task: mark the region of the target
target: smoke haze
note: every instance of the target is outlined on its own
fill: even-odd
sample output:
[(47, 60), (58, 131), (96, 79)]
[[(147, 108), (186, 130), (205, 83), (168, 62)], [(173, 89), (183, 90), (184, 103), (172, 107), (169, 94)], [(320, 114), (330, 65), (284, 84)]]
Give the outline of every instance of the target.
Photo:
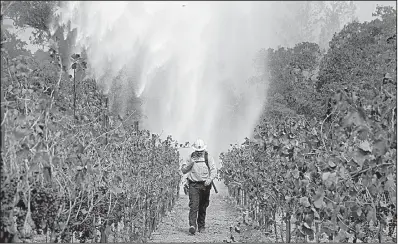
[[(102, 85), (106, 94), (116, 82), (124, 88), (120, 95), (125, 102), (130, 97), (140, 97), (143, 101), (142, 110), (147, 117), (143, 121), (143, 127), (163, 136), (171, 135), (181, 143), (188, 141), (192, 143), (197, 137), (206, 141), (210, 152), (216, 160), (220, 152), (227, 150), (230, 144), (242, 142), (243, 138), (250, 136), (261, 112), (265, 99), (267, 81), (262, 78), (260, 73), (254, 69), (253, 60), (256, 53), (262, 48), (274, 48), (281, 43), (280, 36), (284, 36), (284, 43), (289, 30), (281, 29), (280, 21), (290, 13), (286, 12), (282, 2), (137, 2), (133, 1), (115, 2), (65, 2), (57, 13), (61, 25), (71, 22), (71, 29), (77, 28), (76, 51), (86, 46), (91, 75)], [(261, 79), (261, 84), (249, 82), (253, 78)], [(128, 106), (126, 102), (120, 106)]]

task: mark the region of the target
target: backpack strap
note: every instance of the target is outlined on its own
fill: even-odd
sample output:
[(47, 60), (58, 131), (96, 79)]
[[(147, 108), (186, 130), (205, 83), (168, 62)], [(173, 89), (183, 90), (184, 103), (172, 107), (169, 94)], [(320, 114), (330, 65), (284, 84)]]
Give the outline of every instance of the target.
[(208, 153), (206, 150), (204, 155), (205, 161), (205, 163), (207, 166), (210, 172), (210, 169), (208, 161)]

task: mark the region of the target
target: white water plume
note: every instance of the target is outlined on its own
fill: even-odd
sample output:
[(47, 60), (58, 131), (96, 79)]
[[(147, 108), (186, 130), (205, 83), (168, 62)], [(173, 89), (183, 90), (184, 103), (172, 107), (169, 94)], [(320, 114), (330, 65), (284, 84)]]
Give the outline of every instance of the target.
[(265, 2), (139, 2), (132, 1), (116, 2), (85, 2), (65, 2), (62, 8), (57, 12), (61, 25), (70, 22), (72, 28), (77, 28), (76, 48), (87, 47), (88, 61), (92, 75), (108, 90), (119, 75), (123, 73), (122, 83), (126, 94), (130, 92), (144, 100), (143, 111), (147, 118), (142, 125), (155, 133), (163, 133), (163, 136), (171, 135), (182, 143), (200, 138), (207, 142), (209, 150), (217, 160), (219, 152), (226, 150), (231, 143), (241, 142), (246, 137), (250, 136), (260, 114), (265, 100), (266, 81), (256, 85), (246, 82), (251, 78), (258, 75), (253, 68), (253, 60), (257, 51), (262, 48), (273, 47), (279, 43), (275, 34), (277, 22), (274, 18), (277, 3)]

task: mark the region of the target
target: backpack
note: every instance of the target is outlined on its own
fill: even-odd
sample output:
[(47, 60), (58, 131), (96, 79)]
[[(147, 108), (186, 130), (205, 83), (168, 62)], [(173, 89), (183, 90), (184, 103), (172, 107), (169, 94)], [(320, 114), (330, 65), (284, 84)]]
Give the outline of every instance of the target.
[[(208, 168), (209, 172), (210, 175), (210, 169), (208, 161), (208, 153), (206, 150), (204, 155), (205, 161), (205, 163)], [(188, 183), (188, 179), (186, 179), (186, 181), (184, 185), (184, 191), (185, 195), (188, 195), (188, 191), (189, 187)], [(194, 154), (197, 152), (193, 152), (191, 155), (191, 157), (195, 155)]]
[[(208, 162), (208, 153), (206, 150), (204, 153), (205, 163), (208, 168), (209, 172), (210, 170), (210, 168)], [(196, 151), (195, 153), (194, 151), (191, 155), (192, 156), (190, 157), (195, 156)]]

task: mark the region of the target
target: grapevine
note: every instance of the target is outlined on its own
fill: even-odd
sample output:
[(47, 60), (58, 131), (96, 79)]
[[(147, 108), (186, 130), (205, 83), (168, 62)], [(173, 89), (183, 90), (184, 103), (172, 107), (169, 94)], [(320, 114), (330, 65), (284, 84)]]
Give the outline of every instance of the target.
[[(304, 117), (298, 116), (283, 120), (266, 119), (263, 124), (256, 129), (256, 139), (246, 141), (243, 145), (235, 145), (227, 152), (221, 155), (223, 166), (220, 173), (233, 196), (237, 198), (238, 203), (247, 206), (251, 217), (260, 222), (270, 217), (275, 224), (275, 216), (265, 216), (264, 210), (282, 214), (287, 227), (286, 238), (289, 242), (291, 234), (319, 241), (324, 234), (334, 241), (360, 240), (364, 242), (371, 240), (381, 240), (388, 226), (388, 221), (396, 217), (396, 152), (394, 130), (396, 126), (396, 115), (394, 110), (387, 111), (383, 121), (372, 115), (371, 111), (376, 110), (381, 98), (392, 106), (396, 103), (396, 95), (386, 98), (381, 93), (374, 101), (358, 106), (341, 91), (342, 95), (333, 108), (333, 120), (329, 123), (325, 121), (309, 121)], [(290, 233), (290, 225), (294, 226)], [(257, 206), (264, 206), (260, 210)]]
[[(103, 105), (103, 98), (92, 80), (84, 81), (85, 85), (80, 92), (89, 96), (76, 97), (75, 108), (76, 117), (73, 113), (73, 101), (68, 94), (71, 87), (65, 84), (61, 89), (57, 89), (58, 72), (45, 72), (32, 57), (19, 56), (8, 61), (11, 76), (2, 78), (2, 87), (5, 92), (5, 101), (2, 106), (5, 110), (4, 126), (5, 130), (5, 149), (2, 153), (1, 210), (1, 231), (22, 240), (30, 240), (36, 235), (44, 235), (48, 242), (71, 242), (72, 238), (84, 242), (89, 240), (122, 242), (147, 240), (161, 218), (173, 205), (177, 197), (180, 176), (178, 172), (179, 164), (179, 156), (176, 142), (169, 136), (165, 141), (145, 130), (137, 130), (125, 122), (132, 116), (121, 119), (109, 113)], [(47, 65), (50, 70), (57, 70), (57, 54), (55, 50), (54, 63)], [(63, 74), (61, 85), (71, 79)], [(107, 115), (108, 123), (104, 126), (103, 114)]]
[[(291, 241), (378, 242), (396, 242), (397, 137), (396, 76), (396, 9), (378, 6), (374, 14), (377, 18), (369, 22), (348, 24), (330, 40), (328, 52), (321, 57), (316, 44), (301, 43), (292, 48), (267, 49), (265, 60), (265, 71), (269, 72), (270, 90), (264, 117), (254, 131), (253, 138), (240, 145), (234, 145), (226, 152), (221, 154), (222, 166), (220, 174), (228, 188), (230, 193), (247, 212), (254, 225), (259, 225), (267, 232), (274, 232), (275, 241)], [(314, 79), (304, 78), (304, 71), (319, 76)], [(307, 59), (294, 49), (306, 51), (312, 59)], [(300, 71), (296, 67), (305, 66), (308, 60), (311, 65)], [(321, 100), (329, 101), (327, 107), (323, 109)]]

